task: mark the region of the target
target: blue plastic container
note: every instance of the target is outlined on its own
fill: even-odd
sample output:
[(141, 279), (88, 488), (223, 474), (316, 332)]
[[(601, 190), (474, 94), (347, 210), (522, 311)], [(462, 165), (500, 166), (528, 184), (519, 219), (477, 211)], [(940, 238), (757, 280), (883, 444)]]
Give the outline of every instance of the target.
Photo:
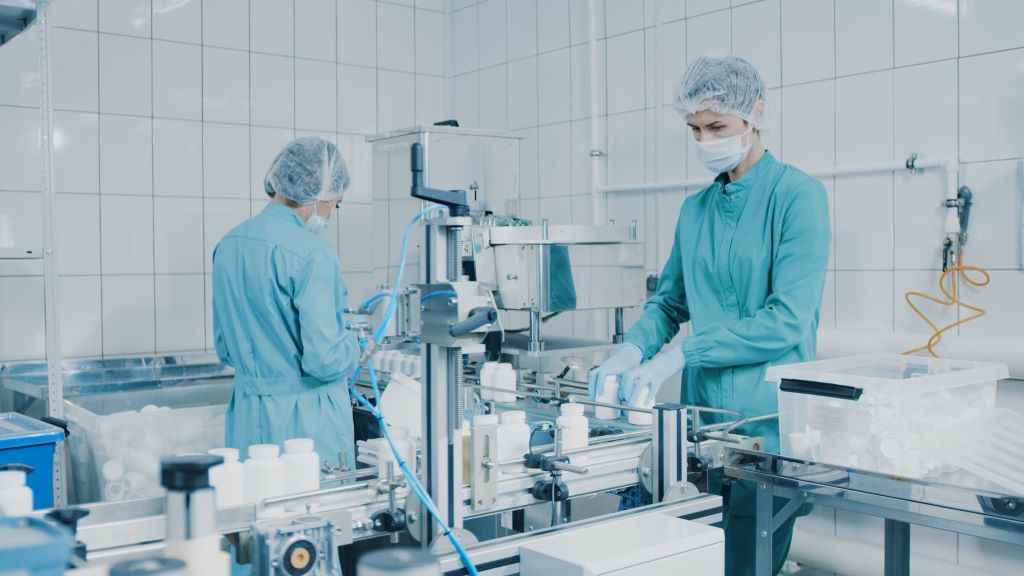
[(20, 414), (9, 413), (0, 413), (0, 465), (17, 463), (30, 466), (34, 470), (27, 475), (27, 485), (33, 490), (33, 508), (38, 510), (53, 507), (53, 480), (54, 476), (53, 461), (56, 443), (64, 440), (64, 431), (60, 428)]

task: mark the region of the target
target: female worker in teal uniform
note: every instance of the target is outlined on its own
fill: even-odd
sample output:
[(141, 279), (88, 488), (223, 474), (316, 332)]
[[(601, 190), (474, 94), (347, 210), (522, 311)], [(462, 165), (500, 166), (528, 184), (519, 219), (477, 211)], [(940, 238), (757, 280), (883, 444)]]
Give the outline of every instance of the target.
[(266, 443), (281, 445), (287, 439), (299, 437), (312, 438), (321, 460), (338, 461), (340, 451), (346, 456), (343, 465), (354, 466), (353, 423), (347, 380), (361, 356), (357, 336), (345, 328), (343, 313), (348, 296), (333, 247), (318, 234), (326, 229), (349, 184), (348, 169), (335, 144), (321, 138), (305, 137), (290, 142), (271, 163), (263, 187), (272, 199), (260, 213), (237, 226), (221, 239), (213, 252), (213, 327), (216, 350), (221, 361), (235, 369), (233, 392), (227, 410), (226, 445), (239, 449), (244, 456), (248, 445)]
[[(700, 57), (689, 66), (677, 86), (674, 105), (692, 130), (698, 159), (717, 176), (712, 184), (685, 200), (677, 222), (673, 246), (654, 295), (616, 353), (590, 374), (591, 395), (599, 394), (608, 375), (621, 376), (620, 396), (624, 402), (635, 402), (644, 388), (651, 398), (663, 382), (682, 373), (682, 403), (737, 410), (750, 417), (777, 412), (776, 388), (763, 380), (766, 366), (811, 360), (815, 355), (819, 310), (828, 264), (830, 233), (827, 193), (819, 181), (776, 159), (764, 149), (758, 132), (765, 115), (765, 85), (758, 71), (744, 59)], [(727, 498), (724, 525), (726, 536), (726, 575), (754, 574), (754, 488), (747, 482), (733, 482)], [(794, 521), (791, 517), (774, 535), (774, 571), (778, 573), (788, 554)], [(778, 422), (773, 420), (740, 427), (738, 433), (765, 437), (767, 450), (778, 451)], [(689, 320), (693, 334), (662, 350)]]

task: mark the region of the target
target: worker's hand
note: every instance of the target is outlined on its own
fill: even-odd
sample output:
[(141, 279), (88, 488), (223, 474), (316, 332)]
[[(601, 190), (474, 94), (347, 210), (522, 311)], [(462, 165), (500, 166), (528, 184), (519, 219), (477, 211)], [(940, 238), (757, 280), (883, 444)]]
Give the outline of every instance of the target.
[(646, 390), (646, 399), (649, 401), (655, 397), (658, 390), (664, 381), (680, 373), (685, 368), (685, 358), (681, 346), (676, 345), (653, 358), (644, 365), (629, 372), (623, 377), (619, 390), (620, 400), (631, 405), (637, 405), (643, 392)]
[(617, 351), (602, 364), (590, 372), (588, 384), (589, 393), (591, 400), (595, 400), (599, 395), (603, 393), (604, 381), (608, 376), (622, 376), (626, 373), (640, 366), (643, 358), (643, 353), (637, 346), (630, 344), (622, 344)]

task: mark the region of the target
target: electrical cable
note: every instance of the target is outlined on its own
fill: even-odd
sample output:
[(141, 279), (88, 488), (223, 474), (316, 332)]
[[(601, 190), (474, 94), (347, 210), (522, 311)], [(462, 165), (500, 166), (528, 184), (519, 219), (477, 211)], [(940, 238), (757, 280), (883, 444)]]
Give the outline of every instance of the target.
[[(350, 395), (376, 419), (384, 437), (403, 475), (410, 490), (420, 501), (424, 508), (443, 530), (445, 535), (453, 546), (469, 576), (477, 576), (478, 572), (461, 543), (443, 520), (431, 498), (414, 473), (409, 469), (406, 461), (391, 439), (388, 427), (379, 409), (380, 397), (376, 375), (370, 362), (366, 365), (376, 406), (356, 390), (356, 382), (364, 366), (357, 365), (349, 382)], [(404, 269), (409, 238), (415, 225), (429, 213), (444, 208), (440, 206), (432, 206), (417, 213), (409, 222), (403, 235), (400, 257), (399, 269), (392, 290), (385, 293), (389, 298), (385, 312), (380, 325), (372, 338), (375, 344), (379, 346), (383, 341), (387, 327), (395, 312)], [(368, 339), (360, 342), (361, 348), (365, 348), (369, 343)], [(379, 294), (370, 300), (382, 298)]]
[[(987, 313), (984, 309), (967, 303), (959, 298), (959, 291), (957, 287), (957, 278), (969, 286), (979, 288), (987, 286), (991, 280), (989, 273), (984, 269), (977, 266), (964, 264), (962, 259), (963, 251), (962, 247), (957, 250), (956, 265), (945, 269), (939, 278), (938, 287), (946, 299), (941, 299), (932, 295), (915, 291), (906, 292), (904, 298), (911, 310), (931, 328), (932, 333), (927, 342), (922, 346), (905, 351), (901, 354), (909, 355), (924, 351), (928, 352), (932, 357), (939, 357), (934, 348), (941, 340), (944, 333), (983, 316)], [(973, 314), (939, 328), (928, 316), (919, 309), (912, 298), (917, 298), (947, 307), (957, 305), (973, 312)], [(980, 279), (972, 278), (971, 274), (980, 274)], [(945, 287), (949, 278), (949, 288)]]

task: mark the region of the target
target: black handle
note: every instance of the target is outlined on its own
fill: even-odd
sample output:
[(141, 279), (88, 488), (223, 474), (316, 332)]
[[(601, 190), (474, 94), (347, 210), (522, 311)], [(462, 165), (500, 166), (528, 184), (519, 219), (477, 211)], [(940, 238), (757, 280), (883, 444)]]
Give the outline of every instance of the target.
[(443, 190), (426, 187), (423, 183), (424, 159), (422, 145), (418, 142), (412, 144), (410, 148), (411, 196), (420, 199), (444, 205), (448, 208), (451, 216), (466, 216), (470, 213), (466, 192), (462, 190)]
[(804, 380), (783, 378), (781, 382), (780, 387), (780, 391), (792, 393), (818, 396), (855, 401), (859, 400), (863, 392), (863, 388)]
[(450, 325), (449, 332), (451, 336), (456, 338), (473, 331), (485, 325), (493, 323), (497, 321), (498, 317), (497, 311), (493, 308), (489, 307), (479, 307), (471, 310), (466, 320)]
[(70, 436), (69, 421), (61, 419), (50, 416), (43, 416), (40, 420), (44, 422), (60, 428), (64, 431), (65, 437), (66, 438)]
[(0, 465), (0, 471), (23, 471), (26, 475), (30, 474), (34, 471), (34, 467), (26, 464), (18, 463), (9, 463)]

